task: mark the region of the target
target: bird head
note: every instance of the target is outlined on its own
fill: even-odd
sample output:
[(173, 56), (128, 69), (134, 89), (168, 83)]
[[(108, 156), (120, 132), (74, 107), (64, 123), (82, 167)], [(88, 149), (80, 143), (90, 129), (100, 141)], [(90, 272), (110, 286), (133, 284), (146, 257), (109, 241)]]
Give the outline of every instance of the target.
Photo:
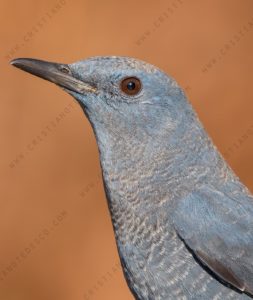
[(94, 57), (70, 64), (64, 64), (47, 62), (40, 60), (25, 58), (14, 59), (11, 64), (23, 70), (50, 81), (58, 85), (75, 98), (81, 106), (92, 125), (95, 130), (96, 135), (101, 141), (110, 139), (114, 140), (121, 139), (132, 140), (133, 136), (138, 140), (143, 139), (147, 136), (151, 136), (155, 140), (160, 137), (172, 132), (180, 125), (187, 110), (187, 106), (183, 92), (173, 79), (157, 68), (145, 62), (133, 58), (112, 56), (110, 57)]

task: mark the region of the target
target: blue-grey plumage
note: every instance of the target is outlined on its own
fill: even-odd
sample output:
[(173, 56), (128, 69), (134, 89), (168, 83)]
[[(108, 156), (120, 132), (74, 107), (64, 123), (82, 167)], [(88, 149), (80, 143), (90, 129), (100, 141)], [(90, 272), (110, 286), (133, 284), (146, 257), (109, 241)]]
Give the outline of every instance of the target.
[(96, 57), (67, 65), (45, 62), (29, 59), (17, 59), (11, 63), (20, 68), (57, 84), (70, 94), (79, 102), (91, 124), (97, 139), (104, 183), (119, 253), (127, 283), (136, 299), (217, 299), (249, 299), (253, 293), (253, 196), (228, 166), (211, 141), (182, 90), (172, 78), (150, 64), (132, 58), (131, 57)]

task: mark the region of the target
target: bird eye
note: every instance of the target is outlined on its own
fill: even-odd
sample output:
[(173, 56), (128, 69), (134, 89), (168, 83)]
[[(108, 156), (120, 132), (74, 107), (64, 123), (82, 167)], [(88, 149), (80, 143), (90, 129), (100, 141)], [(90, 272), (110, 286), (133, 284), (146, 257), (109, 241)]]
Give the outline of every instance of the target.
[(137, 95), (140, 91), (142, 86), (141, 82), (138, 78), (134, 77), (130, 77), (123, 79), (121, 82), (121, 90), (126, 94), (132, 96)]

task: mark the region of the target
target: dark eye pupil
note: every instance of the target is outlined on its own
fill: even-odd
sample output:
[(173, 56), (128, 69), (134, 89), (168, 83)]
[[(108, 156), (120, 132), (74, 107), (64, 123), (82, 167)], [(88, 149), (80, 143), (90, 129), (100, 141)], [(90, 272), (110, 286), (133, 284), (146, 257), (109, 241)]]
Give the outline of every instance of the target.
[(135, 84), (133, 81), (130, 81), (127, 85), (127, 89), (130, 90), (134, 90), (136, 85)]

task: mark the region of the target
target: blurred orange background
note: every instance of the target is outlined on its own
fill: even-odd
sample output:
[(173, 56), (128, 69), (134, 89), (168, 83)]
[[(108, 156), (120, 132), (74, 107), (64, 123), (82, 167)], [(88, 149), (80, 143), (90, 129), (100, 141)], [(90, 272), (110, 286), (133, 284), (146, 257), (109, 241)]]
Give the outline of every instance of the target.
[(231, 166), (247, 186), (253, 191), (253, 162), (252, 158), (253, 142), (253, 94), (252, 90), (253, 60), (253, 2), (249, 0), (191, 0), (122, 1), (110, 0), (105, 1), (77, 0), (33, 1), (1, 0), (0, 5), (0, 32), (1, 36), (0, 125), (1, 136), (0, 159), (0, 299), (9, 300), (81, 300), (116, 299), (129, 300), (133, 298), (127, 287), (121, 271), (109, 214), (101, 181), (97, 147), (90, 125), (79, 107), (71, 97), (52, 84), (15, 69), (8, 64), (9, 60), (18, 57), (30, 57), (65, 63), (69, 63), (92, 56), (103, 55), (114, 55), (133, 56), (154, 64), (173, 76), (185, 90), (210, 135)]

